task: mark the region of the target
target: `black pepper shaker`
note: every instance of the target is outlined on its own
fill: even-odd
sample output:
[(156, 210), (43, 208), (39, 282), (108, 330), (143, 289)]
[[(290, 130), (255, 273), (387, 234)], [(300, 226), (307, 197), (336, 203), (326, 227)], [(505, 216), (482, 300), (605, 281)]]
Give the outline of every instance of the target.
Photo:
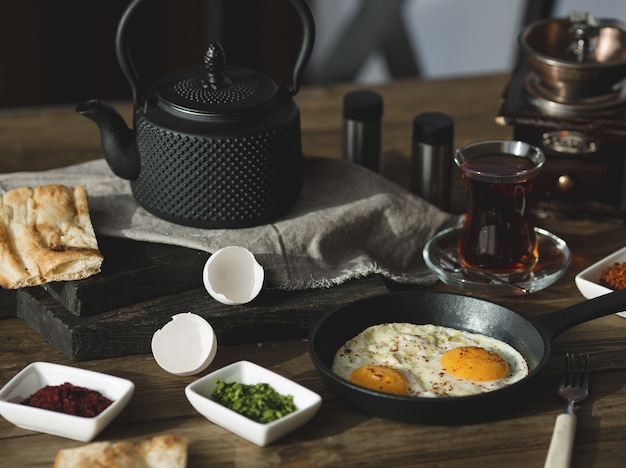
[(411, 191), (444, 211), (450, 211), (452, 158), (454, 131), (454, 120), (446, 114), (435, 112), (418, 114), (413, 121), (413, 132), (410, 177), (410, 187)]
[(343, 108), (344, 128), (343, 155), (345, 159), (368, 168), (376, 172), (380, 172), (381, 168), (382, 138), (382, 127), (383, 103), (382, 96), (372, 91), (360, 90), (347, 93), (344, 97)]

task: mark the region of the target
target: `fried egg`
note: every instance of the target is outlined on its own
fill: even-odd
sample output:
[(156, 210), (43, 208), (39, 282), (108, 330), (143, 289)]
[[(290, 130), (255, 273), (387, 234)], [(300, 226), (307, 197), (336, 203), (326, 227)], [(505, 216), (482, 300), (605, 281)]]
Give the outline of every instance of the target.
[(408, 323), (387, 323), (369, 327), (358, 335), (345, 343), (336, 353), (331, 368), (335, 374), (357, 385), (382, 392), (408, 396), (435, 397), (467, 396), (495, 390), (511, 384), (528, 375), (528, 366), (522, 355), (507, 343), (485, 335), (430, 324), (420, 325)]

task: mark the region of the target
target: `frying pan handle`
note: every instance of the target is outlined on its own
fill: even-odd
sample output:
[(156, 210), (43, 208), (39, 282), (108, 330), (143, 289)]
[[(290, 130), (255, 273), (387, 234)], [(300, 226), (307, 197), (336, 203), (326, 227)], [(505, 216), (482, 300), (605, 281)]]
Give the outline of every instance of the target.
[(626, 310), (626, 290), (618, 290), (593, 299), (583, 301), (567, 308), (541, 316), (535, 318), (541, 323), (551, 339), (562, 333), (568, 329), (585, 322), (597, 318)]

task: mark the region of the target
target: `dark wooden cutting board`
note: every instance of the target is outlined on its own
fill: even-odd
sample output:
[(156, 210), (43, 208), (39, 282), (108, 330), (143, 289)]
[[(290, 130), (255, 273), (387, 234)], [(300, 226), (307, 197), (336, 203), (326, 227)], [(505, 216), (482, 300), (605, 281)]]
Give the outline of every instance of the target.
[(81, 316), (95, 315), (111, 310), (202, 285), (201, 275), (204, 264), (209, 257), (208, 253), (177, 246), (136, 241), (125, 239), (99, 236), (98, 243), (104, 259), (100, 273), (84, 280), (49, 283), (43, 286), (49, 293), (66, 307), (69, 312)]
[(14, 290), (7, 290), (0, 288), (0, 319), (10, 317), (15, 317), (16, 313), (16, 296), (17, 292)]
[(214, 329), (220, 344), (231, 344), (301, 337), (306, 337), (313, 324), (327, 312), (343, 304), (372, 295), (388, 291), (381, 278), (374, 276), (348, 282), (333, 288), (297, 291), (264, 290), (253, 302), (244, 305), (230, 306), (221, 304), (210, 297), (203, 288), (195, 288), (90, 316), (78, 316), (71, 313), (42, 288), (32, 288), (19, 291), (17, 295), (17, 315), (67, 357), (76, 360), (96, 359), (131, 354), (149, 353), (152, 335), (176, 314), (190, 312), (200, 315), (208, 321)]
[(306, 337), (313, 324), (325, 313), (339, 306), (364, 297), (389, 291), (384, 282), (378, 275), (351, 281), (331, 288), (296, 291), (288, 291), (266, 288), (251, 303), (234, 306), (223, 305), (210, 297), (201, 284), (201, 270), (209, 254), (184, 248), (119, 239), (108, 239), (100, 244), (106, 259), (101, 274), (86, 280), (20, 289), (16, 294), (16, 314), (67, 357), (76, 360), (96, 359), (133, 354), (150, 353), (152, 335), (178, 313), (192, 312), (206, 318), (214, 328), (220, 345), (302, 337)]
[[(209, 257), (208, 253), (171, 245), (157, 244), (103, 236), (98, 238), (99, 247), (104, 257), (101, 273), (79, 281), (53, 282), (41, 286), (46, 290), (72, 313), (79, 316), (94, 315), (117, 308), (201, 285), (201, 272), (204, 264)], [(16, 290), (8, 290), (0, 289), (0, 317), (16, 317)]]

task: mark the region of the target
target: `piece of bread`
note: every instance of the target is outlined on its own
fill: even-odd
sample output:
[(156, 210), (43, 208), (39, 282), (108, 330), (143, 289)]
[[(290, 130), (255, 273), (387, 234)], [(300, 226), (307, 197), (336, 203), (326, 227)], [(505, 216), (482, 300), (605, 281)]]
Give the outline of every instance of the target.
[(99, 272), (103, 260), (90, 219), (86, 190), (84, 186), (69, 187), (62, 185), (46, 185), (33, 188), (27, 187), (18, 188), (5, 193), (0, 198), (0, 286), (6, 289), (15, 289), (27, 286), (34, 286), (53, 281), (65, 281), (83, 279)]
[(185, 468), (187, 463), (187, 441), (179, 437), (171, 435), (160, 435), (149, 439), (136, 442), (129, 441), (109, 442), (95, 442), (77, 448), (60, 450), (57, 455), (53, 467), (57, 468), (153, 468)]

